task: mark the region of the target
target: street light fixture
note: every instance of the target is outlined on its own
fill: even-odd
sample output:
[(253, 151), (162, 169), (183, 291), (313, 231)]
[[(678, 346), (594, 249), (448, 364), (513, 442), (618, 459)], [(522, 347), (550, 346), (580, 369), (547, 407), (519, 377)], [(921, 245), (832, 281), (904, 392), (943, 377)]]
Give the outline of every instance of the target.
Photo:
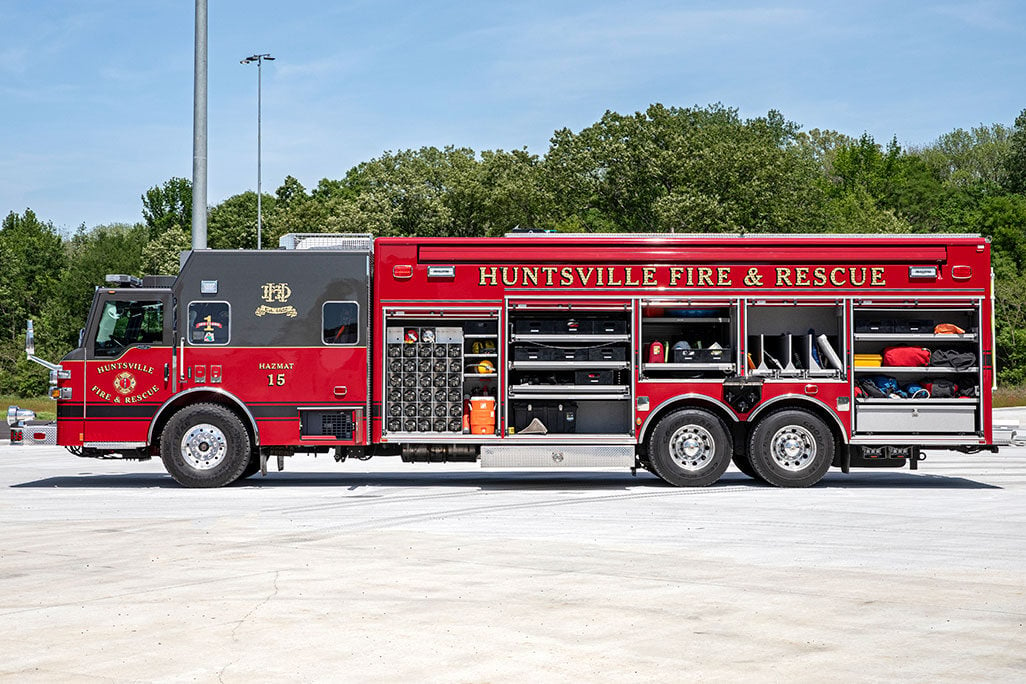
[(240, 61), (241, 64), (248, 64), (256, 62), (258, 66), (258, 144), (257, 171), (257, 192), (258, 214), (258, 251), (262, 247), (262, 218), (261, 195), (261, 110), (262, 88), (262, 62), (266, 60), (271, 61), (276, 59), (269, 54), (257, 54), (248, 57)]

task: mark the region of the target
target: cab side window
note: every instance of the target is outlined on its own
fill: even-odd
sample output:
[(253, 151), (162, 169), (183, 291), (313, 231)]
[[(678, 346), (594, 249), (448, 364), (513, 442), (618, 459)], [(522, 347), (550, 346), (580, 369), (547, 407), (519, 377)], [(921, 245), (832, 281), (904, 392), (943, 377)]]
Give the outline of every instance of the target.
[(163, 304), (159, 301), (144, 301), (122, 300), (105, 302), (94, 342), (94, 354), (98, 357), (112, 357), (120, 355), (125, 348), (139, 344), (162, 344), (164, 325)]
[(356, 345), (359, 338), (358, 319), (359, 309), (357, 302), (326, 302), (322, 308), (322, 343), (330, 345)]
[(230, 306), (228, 302), (222, 301), (200, 301), (188, 303), (188, 338), (191, 345), (223, 345), (228, 344), (230, 337)]

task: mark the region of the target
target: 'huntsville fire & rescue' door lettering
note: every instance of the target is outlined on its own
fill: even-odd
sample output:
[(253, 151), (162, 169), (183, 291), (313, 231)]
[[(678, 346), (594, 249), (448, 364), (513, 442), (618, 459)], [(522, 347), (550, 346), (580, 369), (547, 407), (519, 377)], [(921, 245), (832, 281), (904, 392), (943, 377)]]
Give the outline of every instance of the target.
[(98, 376), (110, 372), (118, 371), (112, 381), (114, 393), (108, 392), (95, 383), (91, 386), (90, 391), (99, 398), (118, 404), (131, 404), (144, 401), (159, 392), (160, 388), (158, 384), (152, 384), (141, 392), (137, 392), (138, 382), (135, 373), (142, 373), (153, 376), (154, 368), (148, 365), (134, 362), (115, 362), (98, 366), (96, 372)]

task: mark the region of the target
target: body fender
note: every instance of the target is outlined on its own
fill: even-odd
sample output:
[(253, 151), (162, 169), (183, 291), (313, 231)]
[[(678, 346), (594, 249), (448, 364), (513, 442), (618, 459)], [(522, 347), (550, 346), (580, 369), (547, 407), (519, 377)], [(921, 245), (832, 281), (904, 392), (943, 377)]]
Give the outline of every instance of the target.
[(836, 413), (823, 401), (806, 395), (798, 394), (786, 394), (777, 396), (758, 405), (748, 416), (747, 422), (751, 423), (755, 420), (769, 408), (784, 401), (813, 404), (819, 407), (825, 413), (831, 417), (836, 425), (844, 442), (847, 443), (848, 439), (848, 434), (845, 427)]
[(648, 431), (654, 421), (655, 417), (672, 404), (690, 400), (694, 400), (700, 403), (709, 404), (717, 408), (721, 409), (722, 413), (728, 416), (736, 423), (738, 419), (734, 412), (726, 404), (721, 401), (705, 395), (696, 393), (688, 393), (675, 396), (662, 402), (654, 410), (650, 411), (642, 426), (638, 436), (638, 441), (643, 442)]

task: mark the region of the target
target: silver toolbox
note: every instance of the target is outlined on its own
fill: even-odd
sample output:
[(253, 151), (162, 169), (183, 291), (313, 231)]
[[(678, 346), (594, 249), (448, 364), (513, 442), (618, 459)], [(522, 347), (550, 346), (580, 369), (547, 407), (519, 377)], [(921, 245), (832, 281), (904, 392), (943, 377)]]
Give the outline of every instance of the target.
[(439, 327), (435, 329), (437, 343), (463, 343), (463, 329), (458, 327)]
[(900, 400), (893, 400), (893, 403), (870, 404), (856, 404), (856, 430), (860, 433), (926, 433), (933, 434), (956, 433), (972, 433), (976, 431), (976, 403), (950, 404), (939, 404), (934, 400), (924, 400), (932, 403), (905, 403)]

